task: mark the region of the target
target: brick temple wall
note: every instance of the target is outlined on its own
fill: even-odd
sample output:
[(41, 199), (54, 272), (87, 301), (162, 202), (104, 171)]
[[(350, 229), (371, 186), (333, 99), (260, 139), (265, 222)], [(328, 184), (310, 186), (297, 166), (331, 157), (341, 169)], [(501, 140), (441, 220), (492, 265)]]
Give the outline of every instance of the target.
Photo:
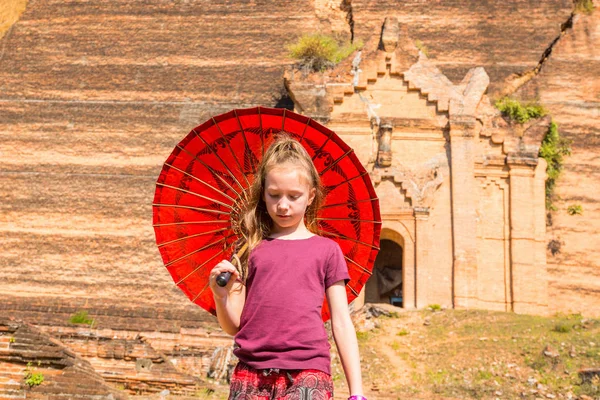
[[(77, 309), (88, 309), (93, 316), (112, 315), (111, 323), (125, 330), (129, 321), (157, 306), (189, 314), (192, 321), (214, 321), (192, 306), (172, 283), (160, 260), (151, 228), (151, 201), (159, 169), (175, 144), (194, 126), (212, 115), (234, 108), (260, 104), (270, 106), (281, 104), (283, 68), (290, 63), (284, 46), (301, 33), (330, 28), (348, 36), (351, 27), (343, 24), (346, 12), (352, 17), (354, 37), (365, 38), (380, 26), (384, 16), (395, 15), (428, 47), (431, 57), (451, 79), (460, 79), (469, 67), (484, 65), (495, 85), (511, 73), (533, 67), (571, 12), (572, 2), (564, 0), (540, 3), (531, 1), (485, 2), (404, 3), (401, 9), (391, 2), (353, 2), (351, 11), (338, 12), (328, 3), (296, 2), (292, 5), (273, 1), (238, 4), (223, 1), (134, 3), (126, 1), (71, 2), (31, 0), (25, 13), (0, 42), (0, 239), (4, 251), (0, 257), (0, 306), (6, 315), (22, 315), (36, 324), (58, 324)], [(593, 261), (580, 268), (576, 256), (568, 262), (556, 261), (555, 287), (576, 302), (581, 294), (588, 306), (597, 302), (598, 293), (593, 284), (586, 293), (579, 289), (594, 266)], [(595, 121), (598, 106), (591, 94), (579, 105), (575, 99), (567, 111), (557, 111), (556, 119)], [(593, 46), (581, 53), (576, 43), (592, 43), (598, 35), (576, 21), (571, 47), (565, 45), (574, 58), (585, 53), (593, 66)], [(566, 175), (578, 182), (594, 179), (593, 164), (573, 157)], [(577, 243), (579, 237), (589, 237), (590, 230), (581, 235), (560, 217), (553, 226), (570, 232), (569, 243)], [(568, 67), (565, 62), (552, 71), (550, 65), (540, 76), (562, 76)], [(591, 197), (583, 208), (594, 217), (596, 200)], [(581, 271), (558, 280), (563, 268)], [(549, 99), (558, 88), (554, 85), (545, 89)], [(597, 75), (590, 69), (586, 79), (597, 82)], [(589, 251), (593, 259), (594, 249), (588, 245), (580, 251)], [(147, 322), (161, 330), (161, 323)], [(572, 80), (580, 75), (573, 69)]]

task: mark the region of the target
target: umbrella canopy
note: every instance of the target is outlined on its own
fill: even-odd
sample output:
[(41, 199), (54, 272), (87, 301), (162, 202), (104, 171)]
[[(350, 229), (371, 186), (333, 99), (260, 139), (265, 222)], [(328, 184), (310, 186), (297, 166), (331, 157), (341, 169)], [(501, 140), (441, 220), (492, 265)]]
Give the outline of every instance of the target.
[[(214, 117), (192, 130), (175, 148), (165, 163), (157, 182), (153, 206), (153, 223), (157, 243), (165, 265), (178, 287), (195, 303), (214, 314), (216, 310), (208, 279), (211, 269), (223, 259), (229, 259), (244, 239), (240, 231), (240, 217), (247, 204), (250, 186), (263, 155), (277, 133), (286, 132), (300, 142), (311, 157), (320, 175), (324, 190), (324, 201), (317, 218), (321, 235), (335, 240), (340, 246), (347, 262), (351, 280), (347, 286), (348, 301), (355, 299), (370, 276), (378, 250), (381, 224), (378, 200), (368, 174), (352, 150), (333, 132), (310, 118), (282, 109), (256, 108), (234, 110)], [(322, 315), (324, 320), (329, 319), (329, 311), (325, 300)]]

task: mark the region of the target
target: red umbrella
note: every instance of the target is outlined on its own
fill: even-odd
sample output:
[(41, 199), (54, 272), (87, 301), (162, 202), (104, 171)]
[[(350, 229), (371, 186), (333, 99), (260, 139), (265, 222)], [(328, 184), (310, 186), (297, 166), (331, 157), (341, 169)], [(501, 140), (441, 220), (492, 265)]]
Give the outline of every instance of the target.
[[(215, 305), (208, 281), (209, 272), (221, 259), (229, 259), (243, 240), (239, 227), (239, 217), (246, 204), (249, 188), (261, 158), (276, 134), (283, 130), (298, 140), (307, 150), (320, 174), (325, 194), (323, 205), (318, 215), (319, 233), (336, 241), (345, 255), (351, 279), (347, 287), (348, 302), (354, 300), (370, 276), (378, 249), (381, 224), (378, 200), (368, 174), (352, 150), (332, 131), (309, 118), (286, 110), (259, 107), (234, 110), (214, 117), (192, 130), (175, 148), (165, 163), (158, 179), (153, 205), (153, 223), (157, 243), (165, 265), (178, 287), (195, 303), (215, 315)], [(323, 320), (330, 318), (326, 300), (323, 307)]]

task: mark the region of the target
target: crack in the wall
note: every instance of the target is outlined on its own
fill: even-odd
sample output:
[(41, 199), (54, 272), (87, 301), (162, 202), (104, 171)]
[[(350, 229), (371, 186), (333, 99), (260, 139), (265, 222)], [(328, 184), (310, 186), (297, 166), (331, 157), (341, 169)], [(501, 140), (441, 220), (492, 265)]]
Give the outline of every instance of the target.
[(350, 41), (354, 43), (354, 22), (353, 15), (352, 0), (342, 0), (342, 1), (340, 5), (340, 9), (345, 12), (346, 12), (346, 16), (345, 18), (348, 25), (350, 29)]
[(509, 96), (513, 94), (532, 79), (540, 73), (544, 65), (551, 55), (554, 47), (567, 32), (568, 30), (573, 28), (573, 20), (576, 12), (574, 8), (567, 20), (562, 24), (560, 32), (544, 51), (538, 63), (535, 67), (528, 71), (521, 73), (514, 77), (507, 83), (507, 87), (504, 88), (501, 93), (501, 97), (505, 96)]
[(557, 37), (555, 38), (544, 52), (537, 66), (533, 70), (536, 75), (540, 72), (543, 66), (546, 61), (550, 56), (553, 50), (553, 48), (556, 44), (562, 37), (566, 33), (568, 29), (572, 29), (573, 25), (573, 21), (575, 13), (573, 11), (570, 16), (565, 23), (561, 24), (561, 31)]

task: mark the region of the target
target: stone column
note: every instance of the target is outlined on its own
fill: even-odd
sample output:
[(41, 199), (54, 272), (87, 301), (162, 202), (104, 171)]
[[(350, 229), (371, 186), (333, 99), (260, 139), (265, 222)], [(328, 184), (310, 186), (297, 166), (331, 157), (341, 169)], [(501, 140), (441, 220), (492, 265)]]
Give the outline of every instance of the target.
[[(510, 238), (513, 311), (518, 313), (541, 314), (547, 313), (547, 274), (545, 260), (545, 247), (540, 246), (540, 219), (536, 210), (544, 204), (540, 194), (540, 179), (535, 179), (537, 162), (533, 166), (530, 159), (509, 155), (507, 162), (509, 167), (510, 185)], [(544, 252), (543, 257), (540, 252)]]
[(474, 162), (476, 147), (475, 138), (479, 127), (475, 118), (471, 116), (450, 116), (450, 159), (452, 200), (453, 260), (453, 299), (455, 308), (468, 308), (477, 307), (478, 303), (477, 292), (478, 275), (476, 237), (475, 193)]

